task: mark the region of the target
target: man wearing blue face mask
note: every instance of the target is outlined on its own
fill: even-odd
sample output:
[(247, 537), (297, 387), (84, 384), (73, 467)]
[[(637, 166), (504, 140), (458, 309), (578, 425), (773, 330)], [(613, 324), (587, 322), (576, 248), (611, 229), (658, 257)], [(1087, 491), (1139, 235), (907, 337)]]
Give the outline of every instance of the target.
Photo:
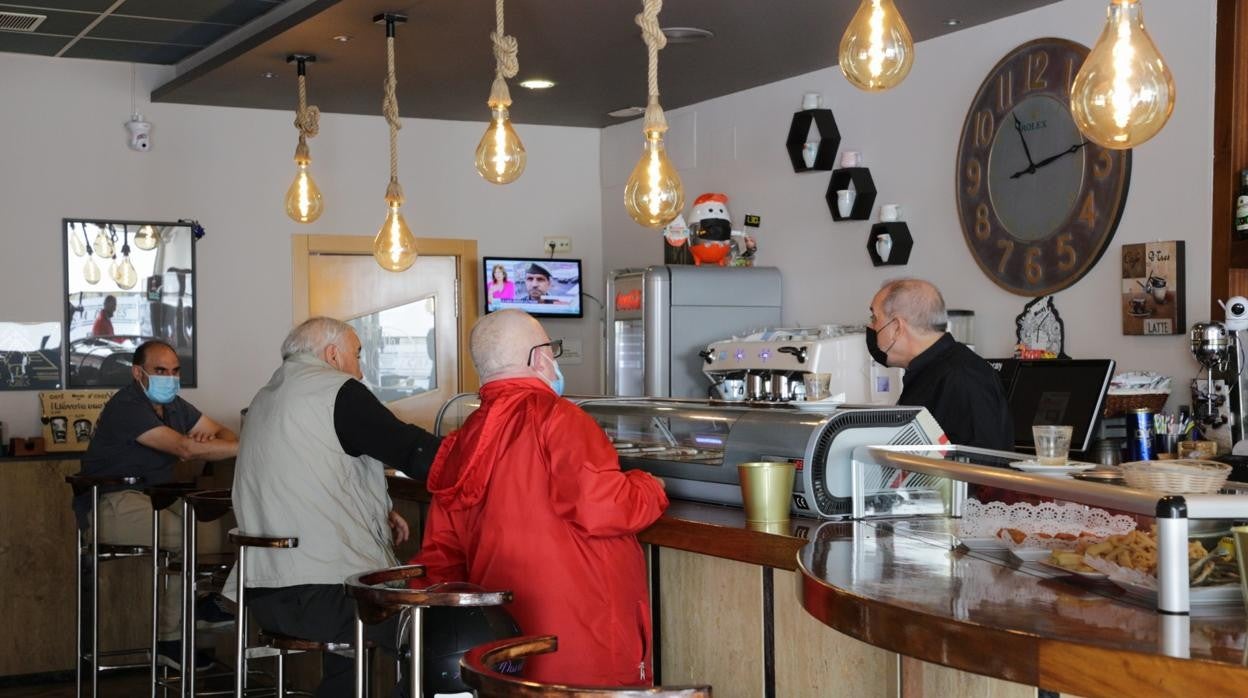
[[(149, 498), (138, 489), (174, 481), (174, 464), (181, 460), (220, 460), (237, 455), (237, 435), (205, 415), (180, 396), (180, 360), (173, 347), (155, 339), (140, 345), (134, 352), (131, 369), (133, 382), (118, 391), (106, 404), (100, 415), (96, 431), (82, 460), (82, 475), (114, 477), (135, 476), (143, 478), (138, 488), (121, 488), (101, 493), (98, 515), (101, 543), (124, 545), (151, 545), (152, 510)], [(162, 590), (158, 633), (160, 661), (178, 670), (180, 651), (180, 579), (169, 577), (169, 588)], [(171, 506), (161, 511), (161, 548), (180, 551), (182, 530), (181, 506)], [(75, 499), (74, 506), (81, 529), (88, 529), (89, 494)], [(200, 552), (210, 552), (216, 537), (204, 535)], [(205, 655), (195, 659), (197, 670), (212, 662)], [(199, 615), (202, 620), (216, 609), (207, 604)]]

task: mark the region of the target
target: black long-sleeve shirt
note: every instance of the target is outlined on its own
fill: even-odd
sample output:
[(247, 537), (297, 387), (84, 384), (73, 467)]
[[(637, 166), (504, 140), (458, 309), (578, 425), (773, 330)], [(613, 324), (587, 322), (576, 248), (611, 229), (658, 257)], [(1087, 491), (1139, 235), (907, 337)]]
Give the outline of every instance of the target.
[(999, 376), (986, 361), (945, 332), (937, 342), (913, 359), (906, 368), (904, 387), (898, 404), (926, 407), (943, 429), (952, 444), (1010, 451), (1014, 450), (1013, 423)]
[(334, 429), (346, 454), (356, 457), (367, 455), (374, 458), (420, 482), (425, 481), (442, 439), (417, 426), (402, 422), (362, 383), (354, 379), (344, 382), (336, 396), (334, 408)]

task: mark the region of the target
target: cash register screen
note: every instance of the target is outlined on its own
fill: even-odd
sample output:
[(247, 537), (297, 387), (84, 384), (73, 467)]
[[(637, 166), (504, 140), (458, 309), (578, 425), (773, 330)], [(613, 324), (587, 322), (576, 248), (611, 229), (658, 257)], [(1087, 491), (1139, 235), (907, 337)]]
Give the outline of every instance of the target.
[(1115, 365), (1113, 360), (1008, 360), (989, 360), (1000, 371), (1013, 421), (1016, 450), (1035, 450), (1031, 426), (1039, 424), (1069, 425), (1073, 427), (1071, 451), (1087, 451), (1095, 434), (1097, 422)]

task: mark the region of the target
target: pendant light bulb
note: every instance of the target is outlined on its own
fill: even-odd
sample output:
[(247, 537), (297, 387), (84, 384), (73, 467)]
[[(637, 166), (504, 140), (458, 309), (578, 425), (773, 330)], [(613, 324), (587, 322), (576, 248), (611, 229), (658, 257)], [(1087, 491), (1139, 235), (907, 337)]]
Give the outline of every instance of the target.
[(323, 203), (321, 191), (308, 171), (309, 162), (296, 158), (297, 170), (295, 178), (287, 192), (285, 201), (286, 213), (293, 220), (300, 223), (311, 223), (318, 219), (323, 211)]
[(80, 257), (84, 256), (86, 253), (85, 242), (71, 227), (68, 240), (70, 250), (75, 256)]
[(625, 188), (625, 206), (630, 216), (640, 225), (655, 229), (661, 229), (673, 220), (682, 210), (684, 203), (683, 185), (679, 176), (666, 154), (662, 131), (655, 129), (645, 131), (646, 139), (642, 156), (630, 175)]
[(416, 240), (406, 223), (400, 209), (400, 205), (392, 202), (389, 206), (389, 212), (374, 241), (373, 255), (378, 264), (388, 271), (401, 272), (412, 266), (417, 257)]
[(120, 289), (127, 290), (134, 288), (138, 280), (137, 272), (128, 255), (126, 255), (119, 267), (115, 280)]
[(94, 249), (95, 255), (102, 259), (111, 259), (115, 253), (114, 244), (104, 228), (100, 228), (93, 245)]
[(88, 256), (86, 262), (83, 267), (83, 277), (87, 284), (96, 285), (101, 279), (101, 271), (99, 266), (91, 256)]
[(144, 225), (137, 232), (133, 241), (136, 247), (140, 249), (149, 251), (155, 249), (160, 240), (159, 234), (152, 225)]
[(116, 283), (120, 285), (121, 267), (115, 255), (110, 261), (109, 268), (109, 277)]
[(914, 58), (914, 44), (908, 28), (892, 0), (862, 0), (842, 37), (839, 49), (839, 66), (845, 76), (854, 86), (867, 91), (882, 91), (895, 87), (905, 79), (911, 69)]
[(1101, 35), (1077, 74), (1071, 87), (1071, 109), (1076, 125), (1085, 137), (1103, 147), (1114, 149), (1128, 149), (1147, 141), (1159, 132), (1171, 115), (1175, 101), (1175, 88), (1172, 75), (1144, 26), (1139, 0), (1111, 0), (1107, 13), (1107, 23)]
[(524, 147), (510, 122), (508, 110), (504, 107), (493, 107), (492, 112), (492, 119), (476, 150), (475, 165), (478, 173), (486, 180), (496, 184), (508, 184), (518, 179), (525, 169), (527, 155)]

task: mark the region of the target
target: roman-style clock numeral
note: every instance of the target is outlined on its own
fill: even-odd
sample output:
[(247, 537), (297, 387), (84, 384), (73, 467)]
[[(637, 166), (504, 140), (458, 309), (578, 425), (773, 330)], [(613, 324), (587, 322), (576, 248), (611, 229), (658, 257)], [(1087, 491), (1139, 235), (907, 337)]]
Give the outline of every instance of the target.
[(1049, 54), (1045, 51), (1041, 50), (1031, 54), (1028, 58), (1027, 63), (1027, 81), (1026, 90), (1028, 91), (1045, 89), (1048, 85), (1048, 81), (1043, 77), (1049, 64)]

